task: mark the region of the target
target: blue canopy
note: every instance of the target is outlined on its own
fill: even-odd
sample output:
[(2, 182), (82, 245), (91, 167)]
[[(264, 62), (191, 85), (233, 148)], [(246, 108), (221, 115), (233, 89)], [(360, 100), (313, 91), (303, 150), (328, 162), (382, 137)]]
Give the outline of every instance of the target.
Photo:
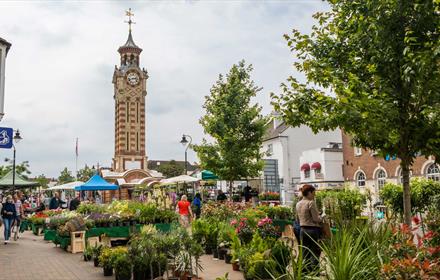
[(106, 181), (100, 176), (98, 174), (94, 174), (85, 184), (75, 187), (75, 191), (88, 191), (109, 190), (117, 190), (119, 186), (112, 184), (111, 184)]

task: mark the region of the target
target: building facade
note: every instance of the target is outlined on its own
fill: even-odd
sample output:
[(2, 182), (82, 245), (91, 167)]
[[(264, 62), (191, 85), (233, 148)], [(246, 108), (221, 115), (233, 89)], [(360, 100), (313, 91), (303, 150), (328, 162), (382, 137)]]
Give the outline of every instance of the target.
[[(340, 130), (325, 132), (314, 134), (312, 130), (307, 126), (293, 127), (287, 125), (275, 119), (268, 125), (261, 150), (265, 155), (264, 159), (266, 162), (265, 171), (262, 176), (263, 180), (263, 189), (280, 192), (284, 202), (289, 203), (301, 182), (301, 173), (300, 158), (302, 153), (308, 150), (327, 146), (329, 142), (341, 143), (341, 134)], [(273, 173), (278, 171), (278, 175)]]
[[(342, 134), (343, 152), (343, 175), (346, 182), (350, 184), (358, 187), (362, 190), (368, 188), (373, 194), (377, 195), (381, 188), (388, 182), (400, 184), (402, 180), (400, 164), (400, 160), (392, 156), (384, 158), (380, 156), (373, 151), (367, 150), (361, 148), (353, 147), (351, 137), (344, 133)], [(410, 171), (412, 177), (424, 177), (440, 181), (440, 168), (433, 157), (427, 157), (420, 156), (415, 159)]]
[(146, 152), (145, 119), (146, 97), (147, 93), (146, 84), (148, 78), (148, 74), (146, 70), (140, 68), (140, 55), (143, 50), (134, 43), (130, 26), (128, 38), (125, 44), (118, 49), (120, 56), (120, 66), (115, 66), (113, 77), (115, 108), (115, 147), (113, 162), (113, 170), (119, 172), (123, 172), (129, 169), (142, 169), (147, 170), (147, 161)]
[(303, 151), (300, 157), (299, 161), (301, 172), (301, 177), (300, 184), (310, 184), (314, 186), (319, 190), (339, 188), (342, 188), (344, 184), (343, 169), (343, 158), (342, 143), (330, 143), (325, 147)]
[(11, 44), (5, 40), (1, 38), (0, 39), (0, 121), (3, 117), (4, 113), (4, 101), (5, 81), (5, 75), (6, 57), (11, 46)]

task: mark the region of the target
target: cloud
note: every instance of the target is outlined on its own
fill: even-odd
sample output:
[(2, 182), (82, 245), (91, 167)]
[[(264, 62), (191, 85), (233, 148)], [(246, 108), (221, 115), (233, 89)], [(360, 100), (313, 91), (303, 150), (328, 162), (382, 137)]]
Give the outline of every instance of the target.
[[(254, 65), (253, 78), (256, 84), (264, 89), (256, 99), (264, 108), (265, 113), (271, 112), (269, 92), (278, 91), (280, 83), (293, 73), (291, 55), (282, 36), (293, 28), (309, 30), (312, 24), (311, 15), (315, 12), (327, 8), (321, 1), (205, 1), (93, 2), (47, 2), (42, 3), (22, 2), (0, 2), (0, 36), (13, 43), (7, 60), (5, 117), (1, 125), (20, 129), (24, 138), (17, 146), (17, 161), (29, 160), (34, 175), (43, 174), (56, 177), (65, 166), (71, 170), (75, 169), (75, 139), (79, 136), (80, 148), (79, 165), (110, 165), (113, 154), (114, 109), (112, 77), (115, 64), (119, 62), (117, 48), (125, 42), (127, 37), (127, 27), (124, 23), (124, 11), (129, 5), (134, 9), (136, 23), (133, 28), (134, 41), (143, 49), (141, 65), (149, 71), (150, 78), (147, 82), (147, 151), (149, 159), (183, 159), (184, 151), (179, 142), (182, 133), (193, 135), (194, 142), (200, 142), (204, 135), (198, 120), (203, 114), (203, 100), (220, 73), (227, 73), (231, 65), (243, 59)], [(0, 157), (10, 157), (13, 151), (1, 150)], [(196, 160), (194, 153), (190, 151), (189, 160)]]

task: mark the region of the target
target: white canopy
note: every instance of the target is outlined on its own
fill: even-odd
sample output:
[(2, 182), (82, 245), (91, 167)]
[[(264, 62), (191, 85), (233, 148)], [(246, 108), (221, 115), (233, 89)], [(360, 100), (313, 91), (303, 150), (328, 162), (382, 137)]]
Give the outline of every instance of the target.
[(50, 187), (46, 190), (52, 191), (53, 190), (74, 190), (75, 188), (76, 187), (84, 184), (84, 182), (80, 181), (74, 181), (76, 182), (72, 182), (61, 185), (53, 186), (54, 187)]
[(188, 183), (197, 182), (201, 180), (187, 175), (180, 175), (180, 176), (164, 179), (163, 178), (160, 182), (161, 185), (171, 185), (179, 183)]

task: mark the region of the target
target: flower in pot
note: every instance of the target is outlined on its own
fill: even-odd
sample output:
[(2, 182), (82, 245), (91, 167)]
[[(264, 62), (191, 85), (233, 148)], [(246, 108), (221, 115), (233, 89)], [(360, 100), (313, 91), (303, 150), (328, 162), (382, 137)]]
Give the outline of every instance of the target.
[(107, 247), (103, 249), (99, 257), (99, 263), (103, 268), (104, 276), (109, 276), (113, 275), (113, 261), (112, 263), (113, 254), (112, 249), (108, 247)]

